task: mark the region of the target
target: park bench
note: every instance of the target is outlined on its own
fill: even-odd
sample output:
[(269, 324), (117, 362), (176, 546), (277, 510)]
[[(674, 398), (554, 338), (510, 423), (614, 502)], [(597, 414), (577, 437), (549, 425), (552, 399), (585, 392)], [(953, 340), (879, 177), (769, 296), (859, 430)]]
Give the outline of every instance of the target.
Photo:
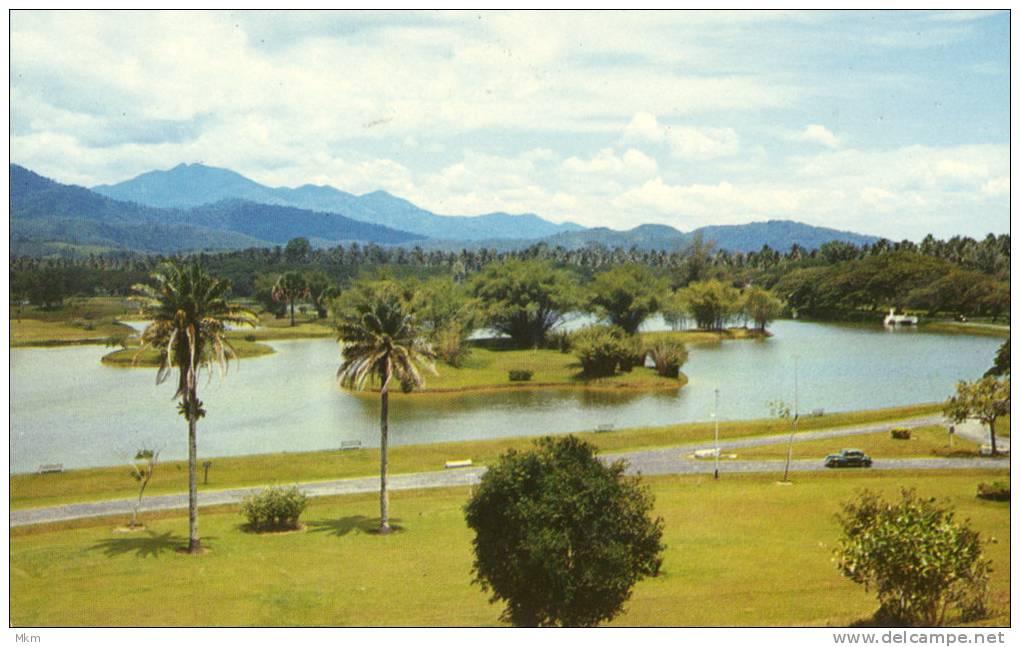
[(446, 469), (461, 468), (467, 467), (471, 467), (473, 463), (471, 459), (465, 459), (467, 460), (462, 460), (446, 461), (444, 467)]
[(63, 464), (43, 464), (39, 466), (38, 472), (39, 474), (52, 473), (62, 473), (64, 470)]
[(341, 442), (340, 450), (348, 450), (359, 449), (363, 446), (360, 440), (346, 440)]
[(596, 432), (600, 433), (613, 431), (615, 427), (615, 423), (607, 423), (599, 425), (596, 429)]

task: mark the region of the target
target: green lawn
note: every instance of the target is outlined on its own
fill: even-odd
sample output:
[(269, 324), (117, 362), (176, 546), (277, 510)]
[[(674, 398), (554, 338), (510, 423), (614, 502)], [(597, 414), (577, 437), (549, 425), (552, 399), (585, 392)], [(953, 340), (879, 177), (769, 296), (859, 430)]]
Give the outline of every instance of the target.
[[(265, 484), (325, 480), (378, 474), (379, 450), (366, 448), (361, 450), (284, 453), (212, 458), (208, 485), (200, 485), (200, 489), (219, 489)], [(26, 508), (105, 499), (130, 497), (136, 494), (135, 484), (124, 467), (105, 467), (46, 474), (21, 474), (9, 476), (11, 508)], [(417, 472), (441, 469), (446, 460), (471, 458), (476, 464), (489, 464), (509, 448), (523, 449), (531, 445), (532, 438), (518, 437), (491, 440), (396, 446), (389, 449), (390, 473)], [(606, 433), (581, 433), (575, 434), (593, 443), (603, 452), (670, 446), (712, 439), (714, 431), (713, 423), (705, 422), (657, 427), (632, 428)], [(800, 427), (802, 431), (899, 419), (938, 411), (939, 405), (917, 405), (907, 407), (832, 414), (801, 419)], [(146, 493), (152, 495), (187, 491), (186, 462), (176, 461), (159, 464)], [(788, 429), (785, 423), (775, 420), (726, 421), (719, 426), (724, 439), (781, 433)], [(202, 428), (199, 424), (199, 449), (202, 445)], [(186, 428), (182, 423), (180, 433), (186, 435)]]
[[(305, 531), (260, 537), (243, 531), (237, 510), (202, 511), (199, 527), (208, 552), (196, 557), (175, 552), (187, 539), (186, 515), (148, 516), (149, 533), (113, 533), (118, 521), (100, 520), (12, 529), (10, 539), (10, 619), (12, 626), (321, 625), (391, 626), (497, 625), (500, 610), (471, 581), (471, 534), (461, 512), (469, 490), (457, 489), (392, 493), (391, 511), (402, 531), (383, 537), (368, 533), (378, 509), (374, 494), (313, 500), (304, 516)], [(1002, 477), (1003, 471), (865, 473), (856, 472), (795, 474), (793, 486), (777, 486), (774, 475), (726, 476), (718, 481), (699, 476), (649, 478), (657, 514), (664, 518), (666, 552), (661, 576), (638, 583), (624, 613), (611, 624), (625, 626), (844, 626), (868, 618), (877, 607), (873, 594), (839, 576), (830, 559), (839, 534), (834, 516), (842, 503), (865, 487), (893, 496), (903, 487), (916, 487), (920, 493), (946, 499), (987, 538), (996, 538), (985, 550), (992, 561), (992, 617), (982, 623), (1000, 626), (1009, 624), (1009, 504), (980, 501), (974, 496), (977, 483)]]
[[(958, 437), (953, 440), (953, 448), (949, 447), (947, 429), (940, 426), (913, 428), (911, 438), (907, 440), (892, 439), (888, 432), (858, 435), (830, 439), (795, 442), (793, 446), (793, 459), (812, 458), (821, 459), (844, 448), (861, 449), (874, 459), (917, 457), (978, 457), (979, 444)], [(775, 445), (729, 450), (723, 453), (736, 455), (738, 460), (764, 459), (786, 460), (787, 452), (787, 443)]]
[(137, 315), (137, 307), (118, 297), (93, 297), (88, 299), (76, 298), (67, 300), (63, 305), (48, 310), (35, 306), (12, 306), (10, 312), (11, 347), (30, 346), (47, 346), (92, 343), (102, 343), (112, 336), (131, 334), (132, 328), (118, 322)]

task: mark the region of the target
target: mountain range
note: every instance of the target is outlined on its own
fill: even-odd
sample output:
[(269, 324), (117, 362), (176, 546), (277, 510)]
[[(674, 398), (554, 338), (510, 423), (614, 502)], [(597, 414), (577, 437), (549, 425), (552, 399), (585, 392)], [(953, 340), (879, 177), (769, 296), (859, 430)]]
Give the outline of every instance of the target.
[(728, 251), (753, 251), (765, 244), (781, 252), (796, 244), (809, 250), (836, 239), (858, 245), (876, 242), (875, 237), (784, 220), (704, 227), (686, 233), (665, 225), (645, 224), (623, 232), (602, 227), (586, 229), (572, 223), (555, 224), (532, 214), (491, 213), (478, 216), (441, 216), (381, 190), (358, 196), (329, 186), (267, 187), (229, 170), (195, 164), (178, 166), (165, 171), (152, 171), (121, 183), (87, 188), (59, 183), (11, 163), (10, 178), (11, 254), (40, 256), (75, 254), (120, 250), (153, 253), (224, 250), (285, 244), (289, 240), (303, 235), (318, 247), (354, 242), (450, 250), (485, 247), (504, 252), (540, 243), (574, 249), (593, 244), (617, 247), (674, 251), (687, 246), (696, 235)]
[(181, 164), (171, 169), (152, 171), (120, 183), (92, 187), (96, 193), (118, 200), (165, 208), (185, 208), (214, 203), (227, 199), (239, 199), (251, 202), (342, 214), (355, 220), (369, 222), (412, 233), (425, 238), (440, 238), (469, 241), (490, 238), (527, 239), (541, 238), (563, 232), (582, 230), (580, 226), (572, 223), (554, 224), (533, 214), (514, 215), (500, 212), (474, 216), (442, 216), (421, 208), (408, 201), (380, 190), (358, 196), (329, 186), (305, 185), (295, 188), (265, 186), (230, 170), (195, 164)]

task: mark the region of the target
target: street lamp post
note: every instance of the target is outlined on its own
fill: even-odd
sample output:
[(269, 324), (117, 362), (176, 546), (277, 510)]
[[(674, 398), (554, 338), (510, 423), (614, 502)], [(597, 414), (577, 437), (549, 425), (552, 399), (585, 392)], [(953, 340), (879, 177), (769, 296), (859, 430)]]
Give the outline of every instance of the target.
[(715, 388), (715, 411), (713, 415), (715, 422), (715, 463), (714, 478), (719, 479), (719, 463), (721, 451), (721, 448), (719, 444), (719, 419), (718, 414), (719, 394), (719, 390)]
[(793, 422), (788, 444), (788, 451), (783, 481), (788, 482), (788, 477), (790, 465), (792, 457), (792, 449), (793, 439), (796, 432), (799, 415), (798, 410), (798, 358), (795, 354), (794, 359), (794, 384), (795, 388), (794, 395), (794, 401)]

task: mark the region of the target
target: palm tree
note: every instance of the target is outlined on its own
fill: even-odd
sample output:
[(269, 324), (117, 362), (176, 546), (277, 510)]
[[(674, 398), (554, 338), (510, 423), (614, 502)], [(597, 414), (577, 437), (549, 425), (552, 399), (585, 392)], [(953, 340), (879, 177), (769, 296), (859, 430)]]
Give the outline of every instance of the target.
[(308, 286), (304, 276), (301, 272), (290, 271), (280, 276), (274, 286), (272, 295), (275, 300), (284, 302), (289, 305), (290, 315), (290, 326), (295, 326), (295, 318), (294, 311), (295, 301), (308, 296)]
[(384, 287), (362, 288), (351, 295), (349, 310), (343, 313), (337, 325), (338, 339), (342, 347), (343, 359), (337, 374), (342, 387), (363, 390), (369, 379), (378, 379), (380, 386), (381, 409), (380, 418), (380, 534), (390, 533), (387, 484), (388, 453), (388, 398), (391, 381), (396, 378), (404, 391), (424, 385), (422, 368), (433, 374), (435, 354), (397, 290)]
[(197, 421), (206, 414), (197, 395), (197, 372), (203, 367), (210, 371), (215, 363), (222, 374), (226, 371), (228, 358), (237, 355), (225, 336), (226, 324), (255, 325), (257, 318), (251, 311), (229, 305), (224, 297), (230, 284), (207, 274), (196, 261), (186, 266), (178, 262), (171, 262), (162, 271), (152, 274), (156, 286), (135, 285), (144, 311), (153, 320), (142, 333), (142, 345), (135, 361), (144, 350), (151, 348), (159, 351), (159, 366), (156, 377), (157, 384), (163, 383), (177, 368), (177, 388), (174, 397), (179, 399), (179, 413), (187, 419), (189, 432), (189, 536), (188, 553), (200, 552), (197, 524), (197, 456), (196, 433)]

